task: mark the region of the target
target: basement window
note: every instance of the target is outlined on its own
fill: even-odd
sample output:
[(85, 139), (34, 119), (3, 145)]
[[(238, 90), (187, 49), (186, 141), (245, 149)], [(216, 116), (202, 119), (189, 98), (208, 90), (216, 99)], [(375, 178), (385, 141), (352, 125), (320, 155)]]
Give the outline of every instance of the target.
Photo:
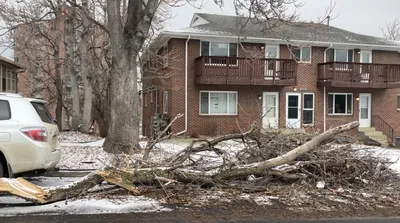
[(328, 96), (328, 114), (333, 115), (350, 115), (352, 114), (353, 100), (353, 95), (350, 93), (329, 93)]
[(200, 91), (200, 114), (203, 115), (236, 115), (237, 113), (237, 92), (225, 91)]

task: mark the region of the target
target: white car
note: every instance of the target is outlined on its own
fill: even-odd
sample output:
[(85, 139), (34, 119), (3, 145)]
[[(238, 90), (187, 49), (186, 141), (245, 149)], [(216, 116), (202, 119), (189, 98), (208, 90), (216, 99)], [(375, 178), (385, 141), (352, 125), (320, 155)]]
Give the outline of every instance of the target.
[(25, 98), (17, 94), (0, 92), (0, 177), (9, 177), (19, 173), (45, 169), (45, 170), (52, 169), (56, 166), (60, 159), (60, 145), (58, 141), (59, 130), (52, 118), (46, 107), (47, 102), (42, 100), (36, 99)]

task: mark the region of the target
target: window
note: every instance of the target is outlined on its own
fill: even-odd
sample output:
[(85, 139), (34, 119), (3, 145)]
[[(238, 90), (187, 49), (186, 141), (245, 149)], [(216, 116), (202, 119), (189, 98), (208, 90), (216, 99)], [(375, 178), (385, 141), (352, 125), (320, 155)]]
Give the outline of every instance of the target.
[(164, 91), (163, 94), (163, 113), (166, 114), (168, 113), (168, 91)]
[(32, 104), (36, 111), (39, 116), (43, 122), (53, 124), (55, 124), (52, 117), (50, 113), (47, 109), (44, 104), (35, 102), (30, 103)]
[(314, 115), (314, 94), (312, 93), (304, 93), (303, 96), (303, 124), (311, 124), (313, 123)]
[(0, 120), (7, 120), (11, 119), (11, 114), (9, 102), (5, 100), (0, 100)]
[(400, 95), (398, 95), (397, 98), (397, 109), (400, 110)]
[(352, 63), (353, 61), (353, 50), (349, 49), (329, 49), (327, 53), (327, 62), (347, 62)]
[[(237, 57), (237, 43), (215, 42), (201, 41), (201, 56), (205, 56), (224, 57)], [(226, 58), (210, 58), (210, 61), (207, 63), (216, 64), (226, 64)], [(229, 59), (229, 64), (236, 64), (236, 60), (235, 59), (231, 59), (230, 61)]]
[(4, 65), (2, 65), (0, 71), (0, 91), (2, 91), (6, 92), (7, 91), (16, 92), (17, 83), (16, 78), (17, 80), (17, 74), (16, 74), (14, 69), (6, 66)]
[(337, 114), (348, 115), (352, 114), (353, 99), (353, 95), (349, 93), (329, 93), (328, 96), (328, 114)]
[(211, 91), (201, 91), (200, 94), (200, 114), (205, 115), (236, 115), (237, 113), (237, 92), (233, 92)]
[(1, 78), (2, 86), (1, 90), (5, 92), (7, 90), (6, 87), (6, 66), (4, 65), (2, 65), (1, 70), (2, 77)]
[(295, 47), (297, 48), (293, 48), (292, 52), (296, 60), (302, 62), (311, 62), (311, 47), (305, 47), (299, 48)]

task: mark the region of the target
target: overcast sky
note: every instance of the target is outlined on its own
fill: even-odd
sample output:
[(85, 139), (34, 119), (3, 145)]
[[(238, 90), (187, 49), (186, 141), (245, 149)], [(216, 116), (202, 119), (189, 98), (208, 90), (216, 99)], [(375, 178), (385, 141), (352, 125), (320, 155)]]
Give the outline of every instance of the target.
[[(325, 10), (331, 3), (336, 5), (333, 12), (335, 19), (331, 21), (331, 25), (351, 31), (367, 35), (382, 36), (381, 27), (384, 27), (388, 22), (393, 21), (396, 17), (400, 17), (400, 0), (331, 0), (302, 0), (304, 5), (297, 10), (301, 20), (311, 21), (312, 20), (316, 21), (325, 14)], [(198, 12), (221, 14), (234, 15), (232, 0), (225, 0), (225, 7), (221, 9), (214, 4), (212, 0), (205, 0), (205, 5), (202, 9), (198, 10), (188, 5), (173, 10), (175, 17), (167, 23), (169, 28), (182, 28), (188, 26), (192, 17), (193, 13)]]
[[(335, 19), (331, 21), (331, 25), (351, 31), (363, 34), (377, 36), (382, 36), (381, 28), (383, 27), (389, 22), (400, 16), (400, 0), (335, 0), (337, 1), (332, 0), (332, 3), (336, 5), (333, 12)], [(221, 14), (234, 15), (234, 10), (232, 0), (225, 0), (225, 6), (221, 9), (214, 4), (212, 0), (204, 0), (205, 6), (200, 10), (188, 5), (173, 9), (174, 18), (168, 21), (166, 28), (181, 28), (189, 26), (193, 13), (198, 12)], [(301, 20), (311, 21), (310, 20), (316, 21), (325, 14), (325, 10), (331, 3), (331, 0), (303, 0), (304, 5), (297, 10)], [(2, 56), (12, 57), (12, 51), (8, 50), (4, 52), (0, 45), (0, 53), (3, 52)]]

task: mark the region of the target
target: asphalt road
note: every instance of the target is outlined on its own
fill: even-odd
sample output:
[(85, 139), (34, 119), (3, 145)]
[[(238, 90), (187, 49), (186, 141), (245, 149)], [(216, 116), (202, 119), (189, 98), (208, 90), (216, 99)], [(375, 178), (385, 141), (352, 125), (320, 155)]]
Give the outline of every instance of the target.
[[(0, 218), (0, 223), (37, 223), (41, 222), (62, 223), (103, 223), (135, 222), (136, 223), (161, 223), (172, 222), (176, 223), (197, 222), (210, 222), (210, 219), (206, 220), (198, 217), (193, 218), (189, 217), (178, 216), (177, 213), (172, 212), (168, 213), (156, 213), (116, 214), (90, 215), (66, 215), (34, 216), (24, 216), (4, 218)], [(329, 219), (307, 220), (278, 220), (270, 219), (254, 221), (253, 220), (243, 221), (244, 220), (236, 221), (229, 221), (229, 222), (244, 223), (314, 223), (378, 223), (396, 223), (400, 222), (400, 216), (395, 218), (383, 218), (369, 219), (365, 218), (343, 219)], [(224, 218), (211, 221), (213, 222), (228, 222)]]

